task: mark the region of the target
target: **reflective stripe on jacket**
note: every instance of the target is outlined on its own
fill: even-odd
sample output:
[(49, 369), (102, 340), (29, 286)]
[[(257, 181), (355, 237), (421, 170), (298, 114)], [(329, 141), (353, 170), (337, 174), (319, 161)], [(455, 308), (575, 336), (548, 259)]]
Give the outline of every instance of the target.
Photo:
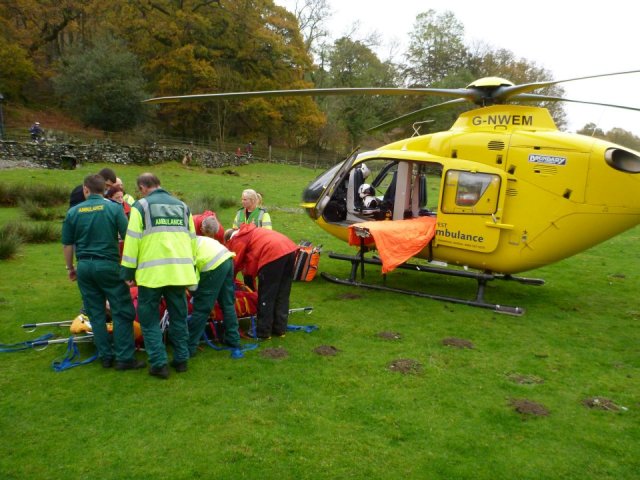
[(135, 203), (131, 211), (123, 252), (122, 265), (126, 269), (135, 270), (136, 284), (150, 288), (156, 288), (169, 285), (180, 286), (188, 286), (197, 284), (197, 278), (194, 267), (196, 248), (196, 236), (192, 217), (186, 204), (175, 198), (162, 189), (156, 189), (144, 198)]
[(204, 272), (213, 270), (223, 263), (226, 260), (235, 256), (235, 254), (231, 252), (223, 245), (216, 240), (209, 237), (202, 236), (198, 236), (196, 241), (197, 245), (196, 252), (196, 269), (200, 272)]
[(246, 209), (242, 208), (237, 211), (232, 227), (237, 229), (243, 224), (253, 224), (259, 227), (270, 229), (272, 229), (272, 224), (270, 215), (264, 208), (256, 208), (250, 213), (248, 217), (246, 215)]

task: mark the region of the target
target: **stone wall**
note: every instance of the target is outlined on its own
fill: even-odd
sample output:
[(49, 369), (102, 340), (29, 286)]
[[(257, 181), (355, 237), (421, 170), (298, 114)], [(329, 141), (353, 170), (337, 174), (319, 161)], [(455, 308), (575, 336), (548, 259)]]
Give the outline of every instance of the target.
[(0, 159), (6, 164), (28, 164), (45, 168), (52, 168), (73, 169), (77, 164), (90, 163), (104, 163), (150, 165), (173, 161), (181, 162), (187, 153), (191, 152), (191, 164), (213, 168), (246, 164), (247, 160), (244, 156), (238, 157), (234, 154), (201, 149), (192, 149), (154, 145), (137, 145), (129, 146), (110, 143), (74, 144), (55, 143), (37, 144), (30, 142), (0, 141)]

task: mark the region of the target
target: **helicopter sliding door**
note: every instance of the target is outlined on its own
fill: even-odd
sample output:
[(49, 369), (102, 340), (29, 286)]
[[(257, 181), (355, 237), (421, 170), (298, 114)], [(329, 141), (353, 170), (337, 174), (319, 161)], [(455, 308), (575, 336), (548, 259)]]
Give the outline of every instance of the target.
[(498, 244), (502, 227), (508, 227), (500, 223), (503, 208), (506, 183), (503, 171), (490, 167), (483, 167), (481, 172), (476, 163), (473, 169), (466, 168), (462, 165), (458, 168), (449, 168), (444, 171), (441, 190), (441, 200), (437, 216), (436, 245), (487, 253), (494, 251)]

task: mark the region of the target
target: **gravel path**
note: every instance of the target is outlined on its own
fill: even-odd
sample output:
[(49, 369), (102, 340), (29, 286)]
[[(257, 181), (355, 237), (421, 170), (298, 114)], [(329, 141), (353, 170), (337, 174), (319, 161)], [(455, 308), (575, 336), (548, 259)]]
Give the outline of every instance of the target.
[(44, 166), (33, 162), (25, 161), (20, 161), (0, 159), (0, 169), (19, 168), (44, 168)]

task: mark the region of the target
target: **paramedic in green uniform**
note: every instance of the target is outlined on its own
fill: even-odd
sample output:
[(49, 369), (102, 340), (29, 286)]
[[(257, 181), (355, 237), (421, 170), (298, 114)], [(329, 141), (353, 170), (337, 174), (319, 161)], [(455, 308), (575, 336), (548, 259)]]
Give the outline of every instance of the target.
[(173, 359), (171, 364), (177, 372), (186, 372), (189, 359), (186, 288), (198, 284), (195, 269), (196, 236), (193, 218), (187, 205), (163, 189), (157, 176), (151, 173), (143, 173), (137, 179), (137, 186), (143, 197), (133, 204), (126, 234), (121, 265), (125, 279), (134, 280), (138, 286), (138, 316), (150, 365), (149, 374), (165, 380), (169, 377), (167, 352), (163, 342), (159, 313), (160, 297), (164, 297), (169, 315), (168, 339), (173, 348)]
[[(125, 236), (127, 225), (127, 219), (121, 206), (103, 199), (105, 180), (101, 175), (90, 175), (84, 179), (83, 190), (86, 200), (68, 210), (63, 224), (62, 235), (63, 252), (70, 281), (77, 280), (85, 308), (90, 321), (95, 345), (103, 367), (108, 368), (114, 365), (117, 370), (126, 370), (143, 368), (146, 364), (142, 361), (137, 361), (134, 356), (135, 350), (133, 328), (135, 312), (128, 287), (120, 277), (118, 234)], [(106, 300), (109, 301), (113, 323), (113, 346), (106, 326)], [(74, 249), (77, 262), (77, 268), (73, 265)]]
[(197, 289), (193, 294), (193, 310), (189, 327), (190, 338), (189, 343), (190, 356), (195, 356), (197, 348), (205, 330), (206, 324), (217, 299), (223, 314), (224, 332), (223, 342), (233, 348), (241, 348), (238, 322), (235, 307), (234, 267), (233, 260), (235, 254), (231, 252), (214, 238), (219, 228), (219, 224), (215, 216), (211, 216), (204, 219), (201, 226), (202, 236), (197, 236), (196, 267), (200, 277)]

